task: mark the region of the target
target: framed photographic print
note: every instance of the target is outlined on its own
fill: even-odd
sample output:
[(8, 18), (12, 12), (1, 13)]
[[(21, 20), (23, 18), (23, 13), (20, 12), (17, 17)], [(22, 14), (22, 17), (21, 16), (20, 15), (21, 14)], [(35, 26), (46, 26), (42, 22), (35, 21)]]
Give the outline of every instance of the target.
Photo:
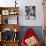
[(4, 30), (3, 28), (2, 35), (2, 40), (5, 41), (12, 40), (12, 30), (9, 28), (5, 28)]
[(15, 10), (10, 10), (9, 14), (12, 15), (16, 15), (18, 12)]
[(25, 15), (26, 20), (34, 20), (36, 16), (36, 9), (35, 8), (37, 7), (33, 6), (25, 6), (26, 17)]
[(2, 10), (2, 15), (9, 15), (9, 10)]
[(11, 15), (16, 15), (18, 13), (16, 12), (11, 11), (10, 14)]
[(18, 40), (18, 32), (14, 32), (12, 29), (8, 28), (4, 28), (2, 32), (2, 35), (1, 36), (3, 41), (5, 41), (14, 40), (12, 41)]

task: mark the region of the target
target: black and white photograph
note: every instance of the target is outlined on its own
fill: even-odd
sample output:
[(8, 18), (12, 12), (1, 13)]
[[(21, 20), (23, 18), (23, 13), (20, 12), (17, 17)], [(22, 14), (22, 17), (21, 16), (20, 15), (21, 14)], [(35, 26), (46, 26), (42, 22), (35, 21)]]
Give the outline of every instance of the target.
[(36, 19), (35, 18), (36, 13), (35, 6), (25, 6), (25, 10), (26, 14), (25, 18), (28, 20), (32, 19)]

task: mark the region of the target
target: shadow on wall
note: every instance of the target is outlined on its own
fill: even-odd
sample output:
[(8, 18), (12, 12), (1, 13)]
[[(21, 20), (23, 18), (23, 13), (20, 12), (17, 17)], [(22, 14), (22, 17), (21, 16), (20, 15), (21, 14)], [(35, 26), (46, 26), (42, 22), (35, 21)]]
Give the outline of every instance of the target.
[(36, 32), (38, 38), (41, 43), (43, 43), (43, 33), (42, 26), (21, 26), (20, 29), (19, 35), (20, 43), (22, 39), (26, 30), (29, 28), (31, 28), (35, 31), (33, 32)]

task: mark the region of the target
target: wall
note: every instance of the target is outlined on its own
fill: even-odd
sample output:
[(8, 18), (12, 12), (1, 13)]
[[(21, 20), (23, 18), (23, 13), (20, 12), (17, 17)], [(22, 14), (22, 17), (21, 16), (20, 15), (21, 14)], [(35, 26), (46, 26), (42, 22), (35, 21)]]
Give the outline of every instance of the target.
[[(26, 0), (24, 1), (22, 0), (20, 1), (19, 1), (21, 6), (20, 11), (21, 9), (20, 14), (20, 18), (19, 18), (20, 22), (20, 25), (25, 26), (42, 26), (43, 24), (43, 13), (42, 8), (43, 8), (42, 4), (42, 0), (36, 0), (38, 1), (34, 0), (31, 1), (29, 0), (30, 1)], [(36, 20), (32, 20), (26, 21), (25, 18), (25, 6), (36, 6)], [(19, 4), (19, 3), (18, 2), (18, 4)], [(21, 18), (21, 21), (20, 19)]]
[[(20, 26), (43, 26), (43, 11), (42, 0), (20, 0), (22, 1), (18, 0), (17, 1), (18, 4), (16, 5), (20, 7), (19, 14), (20, 15), (19, 18), (19, 22)], [(35, 6), (36, 8), (36, 19), (34, 20), (29, 20), (29, 21), (25, 19), (25, 6)], [(16, 0), (8, 0), (10, 1), (6, 0), (0, 0), (0, 6), (5, 7), (3, 6), (8, 7), (6, 6), (10, 7), (8, 6), (14, 6), (15, 5), (14, 1)]]

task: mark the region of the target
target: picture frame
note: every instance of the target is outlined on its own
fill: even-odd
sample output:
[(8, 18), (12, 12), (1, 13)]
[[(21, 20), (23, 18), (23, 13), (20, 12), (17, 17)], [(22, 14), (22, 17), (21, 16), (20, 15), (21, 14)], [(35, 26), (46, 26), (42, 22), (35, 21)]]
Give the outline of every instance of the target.
[(9, 10), (2, 10), (2, 15), (9, 15)]
[(26, 15), (25, 16), (26, 20), (35, 20), (36, 16), (36, 7), (34, 6), (25, 6), (25, 11)]
[(9, 28), (5, 28), (4, 30), (3, 28), (2, 35), (1, 36), (3, 41), (7, 41), (12, 40), (12, 30)]
[(11, 15), (16, 15), (18, 12), (15, 10), (10, 10), (9, 13)]
[(14, 40), (12, 41), (18, 40), (18, 32), (14, 32), (13, 30), (9, 28), (5, 28), (4, 30), (3, 28), (2, 35), (1, 36), (3, 41), (5, 41)]

